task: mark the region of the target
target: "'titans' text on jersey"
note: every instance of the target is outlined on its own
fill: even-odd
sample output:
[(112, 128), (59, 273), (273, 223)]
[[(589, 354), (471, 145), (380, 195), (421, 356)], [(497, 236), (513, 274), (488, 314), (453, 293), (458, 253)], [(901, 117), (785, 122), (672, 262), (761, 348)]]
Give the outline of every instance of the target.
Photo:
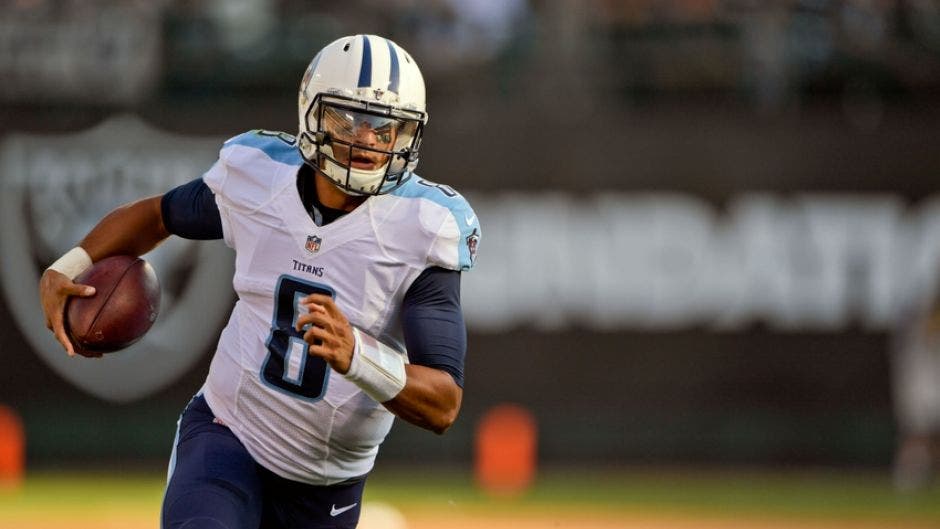
[(298, 300), (312, 292), (331, 294), (353, 326), (404, 352), (398, 313), (407, 288), (429, 266), (465, 271), (472, 267), (480, 234), (479, 223), (466, 200), (452, 189), (415, 177), (391, 193), (372, 197), (348, 214), (324, 226), (315, 225), (296, 192), (296, 174), (304, 162), (287, 135), (253, 131), (233, 138), (224, 144), (218, 162), (202, 177), (214, 194), (221, 216), (225, 243), (237, 250), (234, 286), (239, 299), (220, 340), (203, 392), (212, 410), (235, 434), (255, 460), (285, 478), (318, 485), (333, 484), (368, 473), (394, 416), (320, 359), (306, 354), (306, 344), (293, 327), (299, 312)]

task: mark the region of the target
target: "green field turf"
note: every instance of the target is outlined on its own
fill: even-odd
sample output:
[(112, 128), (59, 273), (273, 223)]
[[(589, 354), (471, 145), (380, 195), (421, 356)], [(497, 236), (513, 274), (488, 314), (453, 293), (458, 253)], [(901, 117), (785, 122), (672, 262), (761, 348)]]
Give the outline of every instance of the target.
[(411, 475), (377, 475), (367, 486), (367, 496), (394, 504), (406, 506), (417, 503), (428, 507), (458, 504), (491, 512), (495, 509), (544, 511), (548, 510), (580, 510), (589, 505), (592, 511), (631, 512), (654, 511), (737, 515), (741, 514), (876, 519), (916, 519), (940, 522), (940, 487), (914, 494), (899, 494), (894, 491), (887, 476), (866, 473), (822, 471), (787, 472), (708, 470), (642, 470), (581, 472), (569, 470), (543, 471), (530, 491), (516, 498), (493, 497), (472, 486), (472, 476), (459, 473), (437, 473), (429, 476)]
[[(769, 473), (765, 471), (632, 470), (599, 472), (543, 471), (533, 487), (518, 497), (495, 497), (476, 489), (468, 472), (377, 470), (366, 488), (366, 502), (380, 501), (410, 512), (455, 510), (474, 516), (510, 515), (521, 517), (554, 513), (575, 515), (583, 510), (610, 516), (665, 513), (715, 517), (752, 517), (794, 519), (884, 521), (886, 527), (904, 527), (906, 521), (940, 528), (940, 488), (916, 494), (902, 495), (894, 493), (886, 476), (862, 473), (816, 472)], [(30, 520), (113, 520), (140, 519), (144, 527), (157, 527), (157, 515), (163, 492), (163, 476), (158, 474), (98, 474), (43, 472), (30, 474), (22, 487), (0, 491), (0, 529), (25, 527)]]

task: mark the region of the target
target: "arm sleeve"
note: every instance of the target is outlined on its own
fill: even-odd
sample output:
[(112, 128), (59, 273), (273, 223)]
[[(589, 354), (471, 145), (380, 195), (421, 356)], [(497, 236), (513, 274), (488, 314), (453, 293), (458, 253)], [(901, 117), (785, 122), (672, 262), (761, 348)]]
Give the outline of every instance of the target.
[(409, 288), (405, 295), (402, 310), (403, 334), (411, 363), (435, 368), (449, 373), (454, 379), (458, 386), (463, 387), (464, 377), (463, 373), (467, 342), (465, 325), (460, 304), (460, 272), (437, 267), (432, 267), (423, 271)]
[(427, 261), (429, 266), (436, 266), (459, 271), (469, 271), (475, 264), (478, 246), (481, 238), (481, 229), (477, 216), (463, 197), (458, 196), (459, 200), (455, 198), (449, 202), (450, 214), (446, 216), (437, 233), (434, 241), (430, 249)]
[(223, 235), (221, 216), (214, 195), (201, 177), (170, 190), (163, 197), (161, 201), (161, 208), (164, 224), (169, 232), (184, 238), (205, 240), (210, 239), (221, 239)]

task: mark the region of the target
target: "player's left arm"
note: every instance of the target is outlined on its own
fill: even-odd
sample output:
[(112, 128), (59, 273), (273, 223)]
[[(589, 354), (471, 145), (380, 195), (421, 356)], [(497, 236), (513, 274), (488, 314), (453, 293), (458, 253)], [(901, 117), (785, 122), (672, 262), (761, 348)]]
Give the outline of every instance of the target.
[(298, 330), (309, 324), (303, 339), (310, 344), (309, 353), (324, 359), (336, 370), (362, 387), (369, 394), (402, 419), (437, 433), (444, 433), (456, 420), (462, 400), (463, 367), (466, 348), (466, 330), (460, 306), (460, 272), (433, 267), (423, 272), (406, 293), (402, 308), (402, 323), (410, 364), (404, 364), (400, 354), (358, 330), (353, 329), (330, 296), (312, 294), (302, 301), (310, 312), (297, 318)]
[(405, 367), (407, 377), (405, 386), (399, 394), (383, 405), (402, 419), (440, 434), (447, 430), (456, 420), (462, 403), (465, 355), (467, 346), (466, 329), (460, 303), (460, 272), (432, 266), (425, 270), (408, 289), (402, 307), (402, 323), (405, 341), (411, 363)]

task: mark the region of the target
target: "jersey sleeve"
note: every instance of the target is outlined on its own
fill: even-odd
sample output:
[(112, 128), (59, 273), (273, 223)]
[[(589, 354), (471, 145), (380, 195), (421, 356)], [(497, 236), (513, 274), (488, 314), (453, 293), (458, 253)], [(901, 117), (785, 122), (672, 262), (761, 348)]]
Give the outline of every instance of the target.
[(264, 205), (280, 190), (275, 183), (283, 180), (282, 170), (294, 172), (299, 165), (299, 155), (295, 146), (288, 143), (280, 136), (265, 134), (261, 131), (250, 131), (234, 137), (226, 141), (221, 148), (218, 162), (203, 178), (221, 205), (245, 212), (257, 210)]
[(227, 179), (228, 170), (220, 152), (220, 158), (216, 162), (202, 177), (203, 182), (210, 190), (216, 204), (216, 209), (219, 213), (222, 232), (222, 238), (227, 246), (234, 248), (234, 240), (231, 234), (231, 226), (229, 213), (227, 208), (228, 202), (221, 197), (220, 192)]
[(474, 266), (482, 233), (477, 215), (463, 196), (457, 195), (447, 205), (451, 215), (445, 215), (442, 224), (436, 233), (430, 248), (427, 262), (428, 266), (435, 266), (451, 270), (462, 271), (468, 271)]
[(218, 160), (202, 178), (215, 197), (221, 219), (224, 238), (229, 247), (234, 243), (231, 233), (233, 215), (252, 215), (259, 211), (287, 185), (293, 185), (297, 169), (301, 162), (298, 151), (288, 135), (256, 130), (238, 135), (226, 141), (221, 148)]

